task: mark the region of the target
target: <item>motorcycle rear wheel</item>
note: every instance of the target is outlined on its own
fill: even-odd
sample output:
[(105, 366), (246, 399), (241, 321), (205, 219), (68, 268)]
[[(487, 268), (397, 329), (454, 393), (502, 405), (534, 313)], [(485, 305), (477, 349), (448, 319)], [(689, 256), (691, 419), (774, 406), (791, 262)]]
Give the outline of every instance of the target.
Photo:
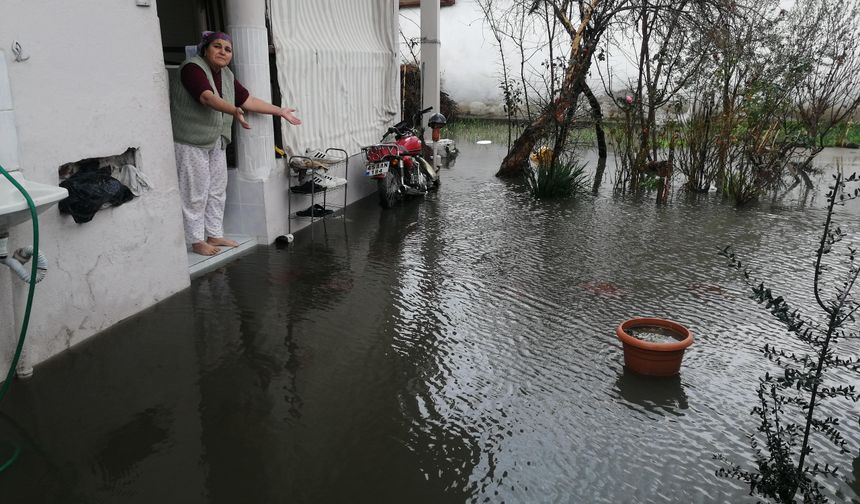
[(380, 205), (385, 209), (389, 209), (395, 206), (402, 198), (402, 193), (400, 180), (398, 174), (390, 171), (384, 175), (384, 178), (377, 181)]

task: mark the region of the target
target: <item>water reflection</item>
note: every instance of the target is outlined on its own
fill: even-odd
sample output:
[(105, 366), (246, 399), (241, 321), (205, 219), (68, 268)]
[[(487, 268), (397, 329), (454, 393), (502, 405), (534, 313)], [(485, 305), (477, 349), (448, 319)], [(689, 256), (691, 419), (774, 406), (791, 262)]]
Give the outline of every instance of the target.
[(173, 428), (173, 419), (169, 410), (162, 406), (156, 406), (140, 412), (127, 422), (109, 433), (107, 439), (95, 455), (95, 461), (105, 483), (108, 488), (117, 488), (125, 484), (136, 475), (137, 467), (149, 457), (161, 451), (163, 444), (169, 442)]
[(630, 370), (625, 365), (615, 383), (615, 389), (621, 398), (630, 403), (639, 406), (652, 413), (670, 413), (682, 416), (682, 411), (689, 408), (688, 399), (680, 375), (668, 377), (654, 377), (642, 375)]
[(386, 310), (390, 325), (392, 349), (398, 357), (398, 365), (406, 386), (398, 394), (403, 418), (408, 420), (408, 435), (406, 445), (416, 459), (425, 478), (438, 484), (447, 492), (464, 492), (468, 490), (470, 476), (480, 457), (481, 449), (468, 426), (469, 420), (450, 408), (450, 399), (457, 399), (459, 385), (446, 365), (449, 360), (448, 320), (441, 308), (445, 303), (441, 260), (446, 253), (438, 206), (412, 199), (405, 201), (397, 211), (380, 212), (379, 225), (368, 251), (368, 258), (381, 268), (390, 290), (391, 306)]
[[(853, 459), (851, 475), (850, 473), (849, 477), (849, 486), (857, 496), (860, 496), (860, 455), (859, 455)], [(852, 503), (860, 502), (860, 498), (856, 497), (852, 499)]]
[[(505, 146), (463, 146), (455, 168), (444, 168), (441, 191), (383, 212), (374, 197), (301, 231), (289, 247), (262, 247), (224, 269), (197, 279), (187, 291), (40, 366), (32, 381), (17, 383), (2, 406), (15, 425), (0, 420), (0, 437), (18, 440), (25, 451), (12, 471), (0, 476), (0, 497), (5, 502), (411, 502), (745, 502), (747, 488), (715, 477), (712, 453), (748, 454), (748, 434), (756, 428), (749, 411), (763, 366), (760, 346), (781, 341), (782, 328), (752, 302), (715, 251), (732, 243), (756, 272), (803, 310), (809, 259), (822, 218), (820, 191), (736, 209), (714, 194), (673, 193), (668, 205), (653, 205), (653, 194), (614, 195), (607, 180), (596, 194), (567, 201), (535, 202), (516, 187), (493, 177)], [(622, 349), (612, 330), (626, 317), (658, 315), (683, 322), (697, 337), (684, 359), (681, 376), (665, 379), (638, 376), (622, 368)], [(856, 499), (859, 461), (836, 457), (846, 473), (838, 501)], [(845, 228), (860, 229), (859, 204), (845, 209)], [(851, 446), (860, 445), (860, 431), (846, 431)], [(166, 473), (182, 485), (164, 485)]]

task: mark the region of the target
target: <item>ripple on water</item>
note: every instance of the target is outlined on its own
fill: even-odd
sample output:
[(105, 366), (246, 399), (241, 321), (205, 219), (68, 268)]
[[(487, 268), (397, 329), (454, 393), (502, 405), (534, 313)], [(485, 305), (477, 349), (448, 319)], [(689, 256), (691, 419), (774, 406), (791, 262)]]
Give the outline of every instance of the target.
[[(417, 284), (433, 284), (431, 291), (401, 287), (399, 309), (406, 313), (425, 295), (438, 300), (434, 321), (442, 329), (417, 335), (418, 326), (404, 314), (401, 327), (414, 337), (403, 342), (434, 354), (435, 372), (425, 377), (435, 403), (446, 405), (448, 413), (432, 425), (466, 432), (483, 453), (471, 474), (477, 502), (483, 499), (620, 501), (663, 502), (683, 498), (692, 502), (734, 501), (747, 492), (742, 486), (716, 478), (712, 454), (726, 452), (737, 462), (750, 462), (746, 434), (754, 429), (756, 420), (747, 414), (755, 398), (754, 383), (767, 367), (758, 349), (781, 334), (779, 326), (747, 298), (747, 292), (716, 252), (729, 243), (756, 258), (778, 242), (779, 252), (750, 262), (767, 274), (777, 273), (777, 286), (790, 291), (796, 287), (780, 271), (794, 271), (811, 249), (805, 233), (816, 231), (818, 213), (753, 212), (742, 215), (726, 205), (705, 198), (658, 207), (644, 201), (598, 197), (586, 202), (536, 204), (489, 186), (473, 187), (474, 173), (462, 179), (454, 178), (439, 196), (442, 225), (427, 232), (409, 254), (426, 255), (432, 241), (445, 244), (432, 266), (411, 270)], [(649, 315), (675, 319), (690, 328), (697, 342), (687, 350), (682, 375), (666, 379), (643, 378), (624, 369), (614, 327), (626, 318)], [(417, 341), (427, 337), (439, 339), (432, 344)]]
[[(12, 413), (20, 418), (67, 418), (66, 411), (51, 411), (50, 404), (78, 404), (73, 421), (39, 429), (56, 441), (41, 452), (58, 457), (57, 467), (75, 468), (74, 480), (134, 486), (133, 480), (162, 481), (152, 469), (168, 459), (194, 495), (233, 496), (248, 502), (347, 502), (371, 494), (383, 502), (750, 502), (745, 486), (715, 477), (717, 452), (749, 467), (752, 463), (747, 435), (757, 427), (750, 414), (758, 377), (771, 368), (759, 351), (765, 342), (793, 346), (778, 323), (748, 298), (748, 291), (716, 252), (730, 244), (755, 273), (796, 306), (812, 314), (809, 264), (822, 211), (788, 203), (737, 210), (713, 195), (687, 196), (675, 191), (668, 205), (655, 206), (652, 196), (615, 195), (609, 188), (568, 201), (534, 202), (518, 186), (492, 177), (505, 147), (464, 148), (437, 195), (382, 212), (372, 198), (348, 208), (344, 218), (316, 222), (285, 249), (262, 248), (223, 269), (195, 280), (189, 289), (100, 341), (122, 341), (99, 353), (97, 343), (69, 359), (46, 363), (30, 384), (11, 395)], [(657, 380), (626, 371), (615, 327), (636, 315), (674, 319), (689, 328), (696, 342), (685, 353), (681, 375)], [(843, 476), (827, 486), (839, 502), (858, 498)], [(836, 454), (827, 460), (860, 473), (860, 460)], [(100, 450), (95, 458), (62, 440), (79, 440)], [(850, 427), (844, 432), (852, 446), (860, 446), (860, 431)], [(842, 228), (860, 230), (855, 208)], [(856, 413), (856, 405), (834, 403), (834, 411)], [(113, 392), (121, 388), (133, 397), (128, 407)], [(39, 481), (39, 474), (26, 474), (20, 482)], [(819, 453), (832, 453), (825, 445), (815, 444)], [(52, 387), (38, 385), (53, 374)], [(99, 492), (83, 501), (105, 500)]]

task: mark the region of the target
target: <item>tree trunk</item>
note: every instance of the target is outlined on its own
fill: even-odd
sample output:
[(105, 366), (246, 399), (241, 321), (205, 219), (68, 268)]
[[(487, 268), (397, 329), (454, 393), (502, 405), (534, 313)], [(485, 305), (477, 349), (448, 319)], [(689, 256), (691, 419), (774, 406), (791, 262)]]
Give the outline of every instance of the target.
[[(649, 154), (650, 124), (644, 110), (646, 96), (645, 89), (646, 83), (650, 84), (650, 79), (646, 79), (645, 73), (649, 71), (650, 59), (649, 47), (650, 35), (650, 29), (648, 13), (648, 4), (647, 0), (642, 4), (641, 23), (641, 43), (638, 64), (638, 71), (636, 112), (640, 128), (638, 152), (631, 168), (631, 189), (638, 189), (639, 173), (648, 160)], [(653, 98), (649, 91), (648, 99), (649, 113)]]
[(607, 149), (605, 135), (602, 122), (603, 117), (601, 105), (587, 84), (583, 84), (582, 91), (585, 95), (591, 109), (592, 118), (594, 122), (599, 158), (607, 158)]
[[(556, 16), (572, 37), (569, 65), (559, 91), (559, 97), (525, 128), (521, 135), (517, 138), (502, 163), (495, 176), (508, 178), (519, 176), (527, 165), (528, 159), (537, 141), (546, 135), (548, 128), (555, 126), (559, 131), (556, 138), (556, 145), (563, 145), (569, 124), (569, 119), (575, 109), (585, 76), (590, 66), (592, 53), (602, 33), (602, 29), (587, 30), (591, 17), (599, 0), (592, 0), (590, 8), (581, 20), (578, 28), (574, 29), (560, 10), (554, 9)], [(561, 152), (554, 152), (554, 160)]]
[(512, 178), (520, 175), (527, 165), (529, 157), (535, 145), (540, 138), (544, 136), (545, 130), (549, 125), (549, 119), (552, 115), (551, 112), (543, 112), (525, 128), (518, 138), (514, 142), (495, 176), (506, 178)]
[(596, 194), (600, 187), (605, 169), (607, 156), (607, 149), (604, 129), (602, 123), (602, 109), (599, 102), (588, 85), (584, 84), (582, 88), (584, 94), (589, 103), (594, 124), (598, 150), (598, 165), (595, 174), (592, 191)]

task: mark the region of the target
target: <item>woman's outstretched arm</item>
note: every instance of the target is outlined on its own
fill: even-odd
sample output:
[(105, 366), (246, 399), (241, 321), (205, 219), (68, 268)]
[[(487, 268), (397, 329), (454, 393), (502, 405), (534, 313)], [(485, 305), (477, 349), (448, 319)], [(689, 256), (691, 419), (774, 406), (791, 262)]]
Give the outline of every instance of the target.
[(249, 96), (249, 98), (242, 104), (242, 108), (248, 111), (282, 117), (287, 120), (290, 124), (297, 125), (303, 124), (302, 122), (294, 113), (297, 109), (286, 107), (279, 107), (257, 98), (253, 96)]

